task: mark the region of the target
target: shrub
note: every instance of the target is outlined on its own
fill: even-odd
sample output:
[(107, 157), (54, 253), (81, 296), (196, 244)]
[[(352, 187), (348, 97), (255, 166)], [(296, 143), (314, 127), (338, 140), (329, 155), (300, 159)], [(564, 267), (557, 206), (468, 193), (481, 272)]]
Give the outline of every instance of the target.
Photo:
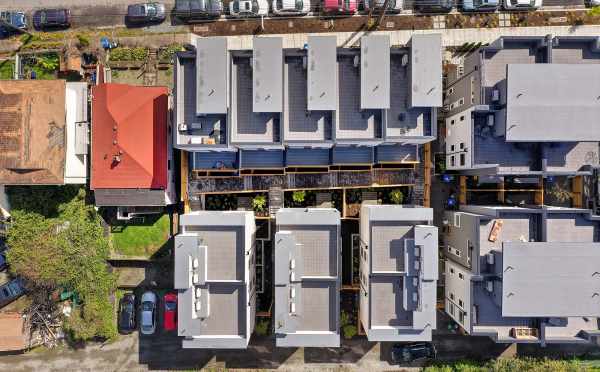
[(257, 212), (262, 212), (265, 210), (266, 204), (266, 199), (265, 195), (256, 195), (252, 200), (252, 206), (254, 211)]
[(347, 325), (342, 328), (343, 337), (346, 339), (351, 339), (357, 334), (357, 330), (356, 326), (352, 325)]
[(600, 6), (595, 6), (593, 7), (587, 11), (588, 15), (593, 16), (600, 16)]
[(269, 329), (270, 322), (267, 320), (262, 320), (258, 322), (257, 323), (255, 327), (255, 331), (258, 336), (264, 336), (268, 335), (270, 330)]
[(304, 202), (306, 197), (306, 192), (303, 190), (299, 190), (301, 191), (294, 191), (292, 195), (292, 199), (294, 202), (299, 204)]
[(402, 204), (404, 197), (402, 191), (399, 189), (395, 189), (390, 192), (390, 200), (395, 204)]
[(90, 45), (90, 41), (88, 37), (85, 35), (79, 34), (77, 35), (78, 43), (78, 47), (81, 48), (85, 48), (89, 46)]

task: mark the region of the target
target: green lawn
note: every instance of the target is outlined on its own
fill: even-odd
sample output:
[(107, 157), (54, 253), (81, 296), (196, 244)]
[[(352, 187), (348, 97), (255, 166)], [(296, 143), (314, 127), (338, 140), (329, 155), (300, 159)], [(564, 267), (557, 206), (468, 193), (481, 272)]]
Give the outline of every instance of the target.
[(144, 224), (127, 224), (112, 226), (111, 233), (111, 239), (113, 252), (119, 255), (132, 256), (139, 256), (150, 257), (169, 240), (170, 224), (170, 219), (168, 214), (163, 215), (155, 218), (149, 217), (145, 218)]

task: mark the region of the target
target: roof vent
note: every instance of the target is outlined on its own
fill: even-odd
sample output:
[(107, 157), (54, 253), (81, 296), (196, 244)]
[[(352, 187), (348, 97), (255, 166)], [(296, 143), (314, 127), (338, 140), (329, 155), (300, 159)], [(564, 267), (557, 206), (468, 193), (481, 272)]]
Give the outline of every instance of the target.
[(121, 162), (121, 156), (119, 155), (114, 155), (113, 158), (113, 163), (116, 163), (117, 164)]

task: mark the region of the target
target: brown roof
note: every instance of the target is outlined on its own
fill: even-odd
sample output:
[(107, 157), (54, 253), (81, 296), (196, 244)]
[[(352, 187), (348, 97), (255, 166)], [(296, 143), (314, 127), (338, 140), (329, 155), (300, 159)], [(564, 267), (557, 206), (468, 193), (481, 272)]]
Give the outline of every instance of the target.
[(66, 82), (62, 80), (0, 80), (0, 184), (64, 184), (66, 129), (66, 120), (65, 97)]
[(28, 336), (24, 329), (24, 320), (20, 314), (16, 313), (0, 313), (0, 351), (16, 351), (28, 348)]

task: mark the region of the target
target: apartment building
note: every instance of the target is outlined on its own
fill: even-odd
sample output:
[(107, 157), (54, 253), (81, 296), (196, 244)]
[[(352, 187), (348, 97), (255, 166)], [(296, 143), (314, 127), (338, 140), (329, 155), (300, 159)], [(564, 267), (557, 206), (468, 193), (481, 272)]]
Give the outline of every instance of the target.
[[(174, 116), (173, 145), (187, 153), (192, 184), (190, 188), (199, 193), (217, 191), (209, 179), (218, 175), (223, 190), (241, 191), (269, 189), (270, 181), (258, 176), (265, 175), (280, 176), (276, 183), (288, 189), (307, 182), (305, 172), (322, 177), (318, 184), (333, 188), (338, 184), (328, 176), (329, 172), (358, 171), (368, 173), (366, 184), (385, 182), (385, 177), (393, 178), (391, 171), (410, 167), (419, 162), (419, 145), (434, 140), (436, 133), (436, 109), (442, 106), (441, 35), (414, 35), (408, 46), (391, 46), (388, 35), (375, 33), (361, 38), (360, 47), (338, 47), (336, 36), (309, 36), (305, 49), (285, 49), (281, 37), (254, 37), (252, 50), (236, 50), (227, 45), (227, 38), (194, 38), (195, 51), (179, 52), (175, 61)], [(242, 181), (243, 176), (255, 176)]]
[(245, 349), (254, 330), (256, 293), (255, 288), (255, 220), (252, 212), (238, 211), (200, 211), (180, 215), (180, 233), (175, 238), (175, 271), (174, 286), (178, 293), (178, 336), (183, 337), (182, 347), (189, 348)]
[(275, 256), (274, 265), (275, 277), (274, 328), (277, 347), (340, 347), (340, 305), (341, 259), (340, 215), (336, 209), (298, 208), (285, 208), (278, 211), (276, 217), (277, 231), (275, 235)]
[(446, 212), (447, 225), (444, 232), (445, 278), (445, 311), (470, 335), (487, 336), (500, 343), (583, 343), (592, 341), (600, 335), (600, 276), (597, 271), (600, 260), (600, 219), (584, 209), (549, 207), (522, 208), (516, 207), (462, 206), (460, 211)]
[(598, 143), (600, 139), (600, 128), (596, 125), (600, 112), (597, 102), (597, 93), (600, 88), (600, 37), (547, 37), (503, 37), (465, 57), (463, 64), (454, 67), (449, 73), (445, 92), (446, 130), (445, 147), (447, 169), (460, 171), (466, 175), (532, 175), (536, 176), (561, 175), (590, 175), (591, 167), (598, 166)]
[(438, 276), (438, 227), (432, 226), (433, 210), (416, 206), (376, 205), (363, 204), (360, 216), (360, 320), (369, 341), (403, 342), (408, 341), (431, 341), (433, 331), (436, 327), (436, 288)]

